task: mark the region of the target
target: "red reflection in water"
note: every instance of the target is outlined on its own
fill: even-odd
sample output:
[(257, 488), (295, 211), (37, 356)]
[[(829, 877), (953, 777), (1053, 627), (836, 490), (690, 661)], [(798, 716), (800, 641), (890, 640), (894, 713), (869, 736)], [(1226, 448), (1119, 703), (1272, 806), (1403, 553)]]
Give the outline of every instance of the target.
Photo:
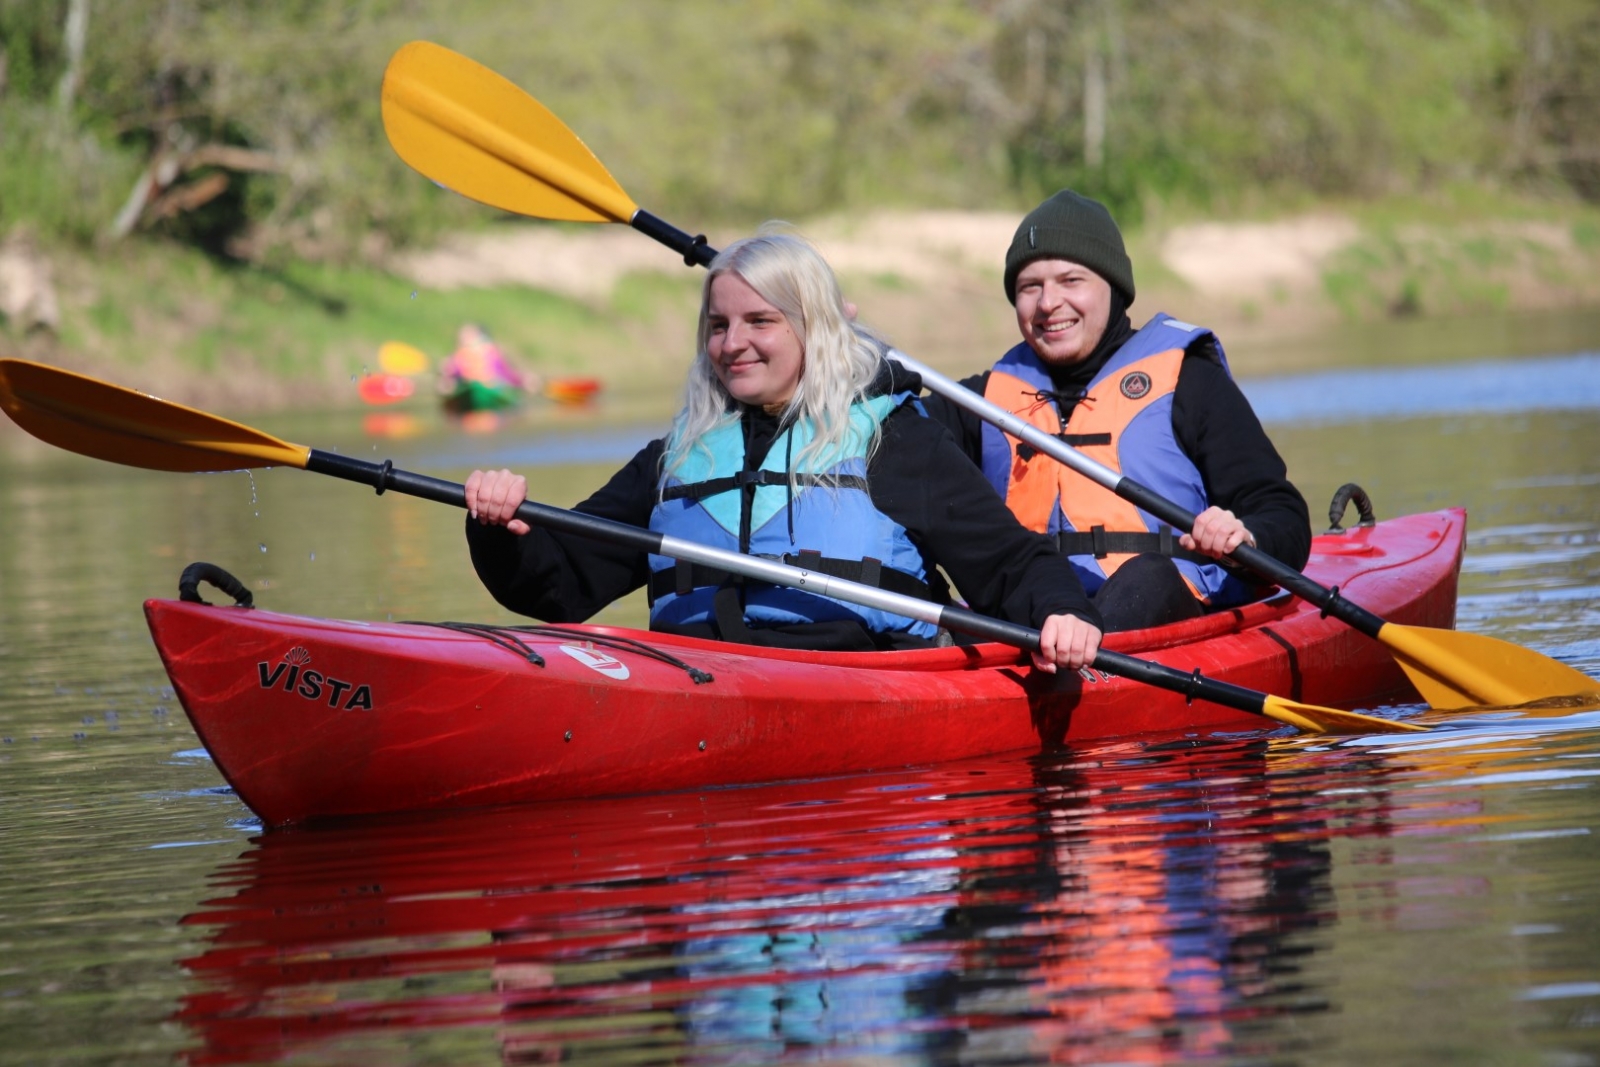
[(198, 982), (178, 1014), (199, 1038), (193, 1064), (264, 1062), (336, 1049), (359, 1060), (365, 1044), (441, 1033), (513, 1064), (608, 1053), (635, 1062), (751, 1062), (829, 1054), (1166, 1063), (1215, 1057), (1238, 1047), (1240, 1025), (1316, 1005), (1312, 993), (1273, 997), (1298, 967), (1284, 939), (1330, 918), (1328, 837), (1388, 832), (1381, 802), (1371, 788), (1332, 807), (1323, 796), (1329, 770), (1270, 759), (1259, 740), (1164, 750), (1129, 744), (1043, 759), (977, 762), (921, 772), (756, 788), (388, 819), (266, 835), (213, 879), (228, 894), (184, 921), (212, 928), (206, 952), (185, 962)]

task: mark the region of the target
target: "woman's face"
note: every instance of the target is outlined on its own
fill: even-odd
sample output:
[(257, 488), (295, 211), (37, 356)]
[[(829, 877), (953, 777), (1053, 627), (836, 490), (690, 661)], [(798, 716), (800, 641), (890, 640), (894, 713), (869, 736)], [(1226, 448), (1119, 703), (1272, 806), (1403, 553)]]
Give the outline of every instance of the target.
[(707, 350), (716, 377), (737, 401), (769, 408), (788, 403), (797, 388), (804, 369), (804, 346), (784, 315), (735, 273), (722, 273), (712, 281), (709, 301)]

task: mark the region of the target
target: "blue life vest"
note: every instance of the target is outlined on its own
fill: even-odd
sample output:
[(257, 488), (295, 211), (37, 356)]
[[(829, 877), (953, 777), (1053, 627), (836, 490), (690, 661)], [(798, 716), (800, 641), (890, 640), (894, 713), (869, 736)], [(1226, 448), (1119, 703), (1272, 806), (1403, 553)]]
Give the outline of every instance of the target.
[[(738, 420), (722, 426), (697, 441), (677, 471), (663, 474), (649, 527), (665, 535), (722, 549), (793, 562), (826, 573), (839, 574), (839, 569), (812, 564), (851, 561), (857, 572), (839, 575), (897, 591), (925, 590), (926, 564), (904, 528), (874, 507), (866, 483), (866, 448), (877, 425), (909, 397), (910, 393), (876, 396), (851, 406), (852, 431), (845, 452), (818, 468), (812, 461), (795, 469), (798, 483), (791, 488), (788, 467), (815, 435), (807, 420), (782, 430), (772, 442), (758, 471), (744, 473), (744, 434)], [(906, 633), (929, 640), (938, 634), (935, 625), (790, 588), (751, 582), (741, 585), (744, 621), (753, 628), (854, 619), (872, 633)], [(722, 583), (704, 584), (702, 569), (651, 554), (651, 622), (681, 626), (707, 623), (717, 618), (713, 599)], [(748, 512), (748, 543), (741, 544), (741, 528)]]
[[(985, 394), (992, 401), (1051, 434), (1060, 436), (1082, 453), (1197, 514), (1209, 506), (1200, 472), (1175, 439), (1172, 426), (1173, 393), (1186, 351), (1195, 341), (1210, 339), (1207, 348), (1226, 371), (1228, 366), (1220, 344), (1210, 330), (1158, 314), (1124, 343), (1090, 382), (1064, 427), (1048, 393), (1055, 389), (1046, 366), (1026, 342), (1012, 348), (993, 366)], [(1025, 526), (1050, 535), (1071, 532), (1159, 533), (1166, 525), (1094, 482), (1026, 446), (1019, 450), (1017, 440), (987, 422), (983, 428), (982, 466), (985, 474)], [(1175, 556), (1173, 560), (1196, 596), (1214, 608), (1253, 600), (1259, 591), (1218, 565)], [(1092, 554), (1070, 556), (1091, 596), (1132, 552), (1098, 558)]]

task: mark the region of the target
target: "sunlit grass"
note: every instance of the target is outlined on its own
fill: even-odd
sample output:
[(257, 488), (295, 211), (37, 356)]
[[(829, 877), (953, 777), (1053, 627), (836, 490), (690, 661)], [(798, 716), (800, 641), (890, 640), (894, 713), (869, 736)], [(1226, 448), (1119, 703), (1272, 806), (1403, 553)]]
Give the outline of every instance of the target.
[(68, 247), (49, 250), (58, 270), (63, 312), (59, 343), (76, 362), (102, 367), (166, 368), (166, 382), (198, 376), (302, 383), (302, 393), (378, 370), (377, 353), (384, 341), (401, 341), (419, 348), (437, 363), (454, 349), (458, 328), (467, 321), (482, 324), (514, 361), (543, 375), (594, 375), (614, 381), (624, 390), (678, 381), (692, 351), (692, 324), (701, 272), (624, 276), (609, 300), (592, 303), (540, 290), (511, 286), (434, 290), (376, 268), (294, 262), (282, 267), (220, 263), (194, 252), (157, 241), (135, 239), (88, 254)]

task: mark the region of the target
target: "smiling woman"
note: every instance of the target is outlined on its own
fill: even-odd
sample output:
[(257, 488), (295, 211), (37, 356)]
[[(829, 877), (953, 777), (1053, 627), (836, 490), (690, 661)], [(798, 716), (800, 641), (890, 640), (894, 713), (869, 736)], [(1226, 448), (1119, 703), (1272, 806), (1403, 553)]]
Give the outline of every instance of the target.
[(742, 403), (763, 407), (775, 415), (790, 402), (801, 380), (805, 350), (786, 317), (737, 274), (727, 273), (716, 276), (709, 287), (705, 345), (714, 374), (730, 396)]

